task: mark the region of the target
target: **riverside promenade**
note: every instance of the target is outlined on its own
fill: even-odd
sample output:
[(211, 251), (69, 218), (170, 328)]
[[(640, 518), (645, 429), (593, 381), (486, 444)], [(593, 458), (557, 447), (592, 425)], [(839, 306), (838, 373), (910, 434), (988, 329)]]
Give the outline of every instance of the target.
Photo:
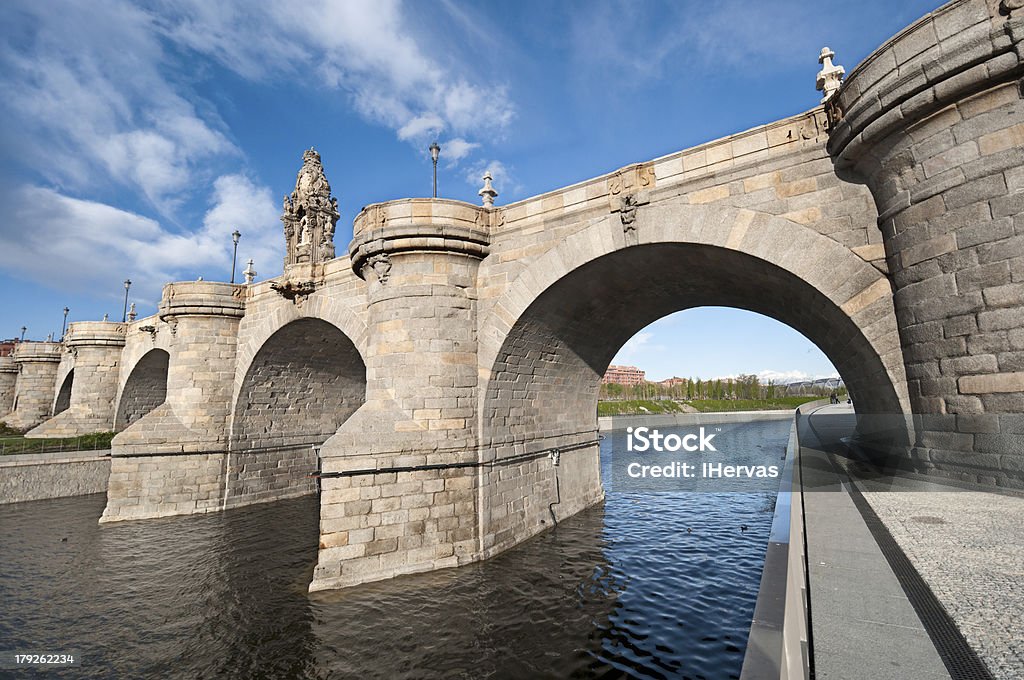
[(1024, 610), (1024, 497), (908, 475), (880, 474), (858, 458), (843, 440), (853, 432), (856, 416), (848, 405), (821, 407), (800, 418), (800, 436), (807, 542), (811, 621), (816, 678), (832, 680), (843, 678), (1024, 678), (1024, 625), (1016, 614)]

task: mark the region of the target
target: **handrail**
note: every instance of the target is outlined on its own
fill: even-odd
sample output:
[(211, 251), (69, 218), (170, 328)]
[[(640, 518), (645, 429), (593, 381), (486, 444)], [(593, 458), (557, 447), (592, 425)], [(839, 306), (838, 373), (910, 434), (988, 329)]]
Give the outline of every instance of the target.
[(800, 464), (799, 421), (804, 412), (825, 404), (826, 399), (802, 405), (796, 409), (787, 447), (786, 460), (782, 473), (763, 571), (740, 678), (745, 680), (810, 678), (813, 665), (813, 641), (810, 634), (810, 604), (808, 592), (802, 477)]

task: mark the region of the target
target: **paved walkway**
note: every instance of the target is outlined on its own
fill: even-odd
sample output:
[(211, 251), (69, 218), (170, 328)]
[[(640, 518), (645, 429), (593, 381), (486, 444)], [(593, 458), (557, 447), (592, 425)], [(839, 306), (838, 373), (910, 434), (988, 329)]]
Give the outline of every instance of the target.
[[(848, 406), (835, 406), (815, 411), (801, 432), (806, 494), (812, 616), (817, 676), (821, 678), (863, 678), (867, 677), (948, 678), (947, 664), (962, 674), (980, 659), (993, 677), (1010, 680), (1024, 677), (1024, 517), (1024, 497), (962, 488), (912, 476), (874, 478), (849, 459), (839, 439), (850, 434), (854, 420)], [(896, 543), (916, 573), (902, 573), (902, 584), (878, 544)], [(953, 627), (970, 658), (958, 653), (935, 619), (943, 619)], [(927, 601), (937, 602), (938, 617), (926, 614), (927, 628), (917, 613), (928, 610)], [(885, 530), (869, 530), (874, 515)], [(946, 657), (945, 665), (933, 641), (937, 638)]]

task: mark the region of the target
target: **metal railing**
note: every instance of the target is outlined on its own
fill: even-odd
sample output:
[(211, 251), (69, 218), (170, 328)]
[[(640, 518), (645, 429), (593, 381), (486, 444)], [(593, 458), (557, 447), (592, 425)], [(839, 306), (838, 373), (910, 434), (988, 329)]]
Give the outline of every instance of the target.
[(91, 434), (72, 438), (50, 439), (36, 439), (17, 437), (0, 437), (0, 456), (34, 453), (51, 453), (106, 450), (110, 448), (111, 435), (99, 434)]
[(741, 674), (741, 680), (810, 678), (813, 664), (813, 641), (810, 634), (810, 610), (803, 495), (803, 481), (800, 463), (799, 422), (804, 413), (824, 404), (826, 399), (801, 405), (796, 411), (787, 448), (786, 462), (782, 474), (762, 577)]

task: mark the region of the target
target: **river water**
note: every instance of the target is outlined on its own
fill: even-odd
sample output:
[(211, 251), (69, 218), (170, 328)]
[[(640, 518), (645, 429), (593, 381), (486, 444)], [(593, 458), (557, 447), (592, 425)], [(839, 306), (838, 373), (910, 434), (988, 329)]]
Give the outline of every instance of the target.
[[(48, 677), (133, 678), (557, 678), (565, 677), (728, 678), (739, 674), (774, 509), (774, 493), (632, 492), (609, 489), (604, 503), (561, 522), (557, 527), (484, 563), (310, 596), (306, 591), (316, 557), (318, 506), (315, 496), (205, 515), (98, 526), (104, 503), (102, 495), (0, 506), (0, 649), (23, 651), (77, 651), (83, 664), (79, 668), (47, 670)], [(780, 463), (788, 435), (788, 420), (733, 426), (717, 440), (762, 462)], [(611, 436), (601, 444), (605, 479), (610, 478)]]

